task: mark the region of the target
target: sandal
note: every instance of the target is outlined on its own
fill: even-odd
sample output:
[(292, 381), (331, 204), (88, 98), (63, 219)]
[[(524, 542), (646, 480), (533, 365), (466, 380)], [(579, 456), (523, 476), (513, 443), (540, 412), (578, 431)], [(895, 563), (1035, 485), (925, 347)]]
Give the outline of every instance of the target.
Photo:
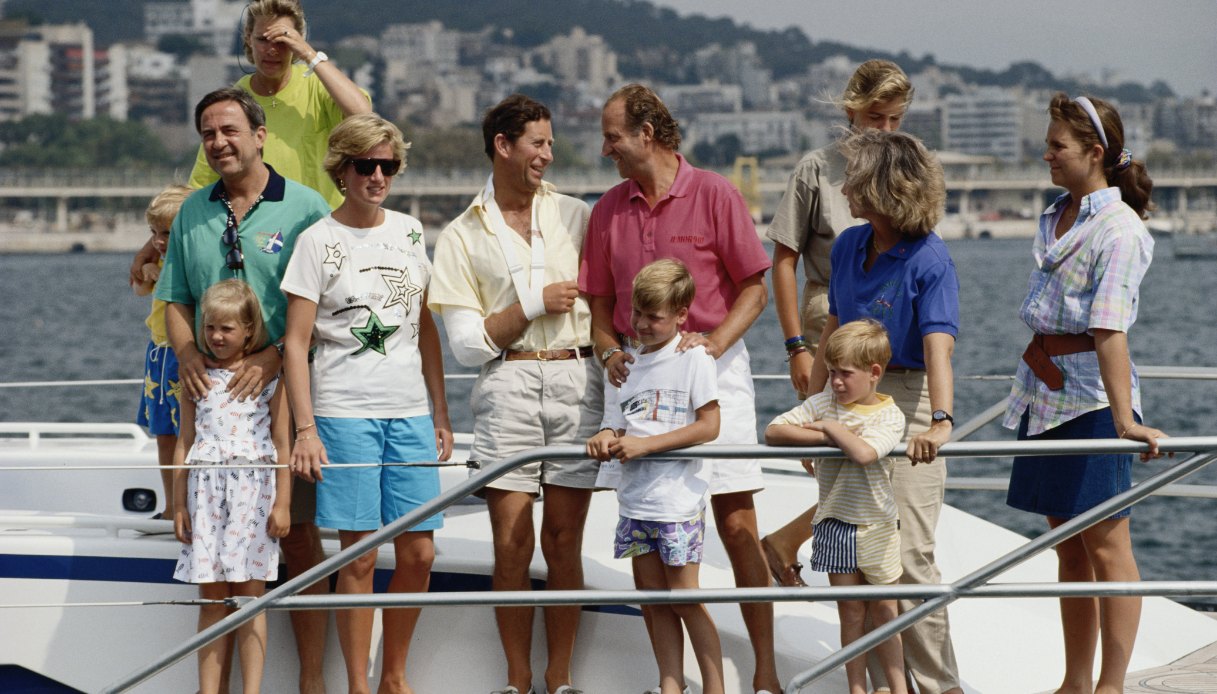
[(781, 558), (768, 539), (768, 537), (760, 539), (765, 559), (772, 577), (778, 585), (786, 587), (808, 587), (800, 575), (804, 565), (797, 561), (786, 564)]

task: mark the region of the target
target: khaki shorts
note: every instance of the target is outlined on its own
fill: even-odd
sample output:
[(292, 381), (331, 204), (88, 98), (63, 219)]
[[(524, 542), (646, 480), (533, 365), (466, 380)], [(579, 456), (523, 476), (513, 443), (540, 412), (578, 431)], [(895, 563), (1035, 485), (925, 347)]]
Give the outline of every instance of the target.
[(828, 287), (811, 281), (807, 281), (804, 286), (801, 307), (801, 318), (803, 334), (813, 355), (818, 350), (819, 342), (829, 314), (828, 297)]
[[(474, 420), (474, 440), (469, 457), (484, 464), (494, 463), (527, 450), (543, 446), (568, 445), (582, 446), (599, 430), (603, 411), (603, 378), (601, 365), (595, 359), (571, 359), (559, 361), (520, 360), (510, 361), (496, 359), (484, 365), (471, 393), (471, 403)], [(545, 484), (584, 489), (594, 489), (600, 462), (587, 458), (574, 460), (548, 460), (531, 462), (491, 482), (487, 488), (539, 494)]]

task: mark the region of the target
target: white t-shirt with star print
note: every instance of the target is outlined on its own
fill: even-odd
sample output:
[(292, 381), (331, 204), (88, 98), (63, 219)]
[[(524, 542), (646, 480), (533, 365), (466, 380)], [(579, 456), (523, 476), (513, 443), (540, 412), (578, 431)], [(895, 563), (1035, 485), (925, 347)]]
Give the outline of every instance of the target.
[(316, 416), (356, 418), (404, 418), (429, 414), (427, 392), (422, 378), (418, 336), (424, 296), (432, 274), (419, 220), (396, 211), (386, 210), (383, 224), (364, 230), (343, 225), (328, 215), (300, 233), (280, 287), (284, 292), (318, 303), (314, 331), (315, 355), (311, 365), (312, 400)]

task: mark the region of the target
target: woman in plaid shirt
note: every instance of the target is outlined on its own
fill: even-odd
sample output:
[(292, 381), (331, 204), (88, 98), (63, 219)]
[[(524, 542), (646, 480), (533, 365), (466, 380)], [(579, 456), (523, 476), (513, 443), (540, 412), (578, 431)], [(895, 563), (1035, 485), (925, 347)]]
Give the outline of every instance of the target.
[[(1052, 99), (1044, 160), (1048, 162), (1053, 183), (1067, 190), (1042, 214), (1033, 249), (1035, 264), (1020, 315), (1035, 334), (1018, 368), (1004, 423), (1023, 439), (1125, 438), (1150, 444), (1142, 459), (1158, 456), (1156, 440), (1166, 434), (1141, 423), (1138, 377), (1129, 355), (1127, 332), (1136, 318), (1139, 285), (1152, 260), (1153, 242), (1142, 221), (1149, 209), (1152, 183), (1142, 162), (1131, 160), (1118, 113), (1106, 101), (1058, 94)], [(1067, 667), (1059, 693), (1121, 693), (1140, 618), (1140, 597), (1062, 598), (1061, 605)], [(1016, 457), (1006, 502), (1013, 507), (1045, 515), (1052, 528), (1130, 488), (1132, 455), (1092, 455)], [(1062, 582), (1140, 580), (1129, 533), (1129, 510), (1124, 510), (1058, 545), (1059, 577)], [(1097, 688), (1092, 677), (1096, 644), (1102, 636), (1102, 664)]]

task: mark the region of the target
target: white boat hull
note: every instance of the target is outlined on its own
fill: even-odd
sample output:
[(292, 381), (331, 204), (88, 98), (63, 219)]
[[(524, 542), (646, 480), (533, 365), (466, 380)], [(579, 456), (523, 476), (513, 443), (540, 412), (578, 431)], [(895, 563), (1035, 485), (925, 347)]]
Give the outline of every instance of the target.
[[(0, 632), (0, 666), (15, 665), (82, 691), (96, 691), (146, 664), (194, 633), (197, 608), (188, 606), (90, 607), (10, 607), (14, 605), (76, 605), (93, 602), (185, 600), (196, 598), (196, 588), (170, 579), (179, 548), (171, 534), (145, 535), (134, 531), (45, 526), (72, 524), (44, 511), (0, 511)], [(1063, 671), (1063, 648), (1055, 599), (963, 599), (950, 606), (952, 632), (966, 692), (1023, 694), (1055, 688)], [(424, 610), (410, 655), (409, 676), (417, 692), (484, 692), (504, 685), (505, 669), (490, 607), (441, 607)], [(579, 686), (590, 692), (641, 692), (657, 683), (657, 671), (637, 608), (589, 608), (584, 610), (573, 668)], [(452, 507), (439, 533), (432, 590), (488, 588), (493, 563), (488, 521), (482, 505)], [(1217, 640), (1217, 622), (1169, 600), (1148, 597), (1131, 667), (1133, 671), (1165, 665)], [(775, 633), (779, 669), (783, 682), (839, 649), (839, 636), (834, 603), (777, 603)], [(1025, 538), (947, 506), (939, 523), (937, 555), (945, 582), (955, 580), (1026, 542)], [(595, 494), (584, 541), (584, 566), (589, 589), (632, 589), (629, 563), (610, 556), (617, 507), (613, 494)], [(776, 528), (816, 498), (815, 482), (811, 478), (773, 472), (784, 464), (776, 462), (756, 503), (761, 528)], [(751, 692), (752, 652), (737, 606), (724, 604), (709, 606), (723, 640), (728, 692)], [(287, 614), (272, 613), (264, 691), (292, 691), (296, 678), (296, 659)], [(0, 491), (0, 505), (48, 508), (49, 499), (79, 498), (66, 472), (31, 472), (22, 493), (42, 497), (17, 500)], [(83, 449), (56, 443), (50, 453), (0, 445), (0, 466), (91, 460), (88, 442)], [(714, 531), (710, 531), (701, 572), (702, 587), (731, 587), (734, 583), (725, 553)], [(195, 660), (189, 657), (135, 689), (141, 692), (192, 691), (196, 684)], [(1054, 582), (1056, 558), (1046, 555), (1031, 559), (1002, 577), (1003, 582)], [(332, 620), (325, 671), (330, 692), (345, 691), (345, 677)], [(160, 489), (155, 472), (108, 473), (108, 490), (131, 484)], [(151, 445), (106, 444), (127, 462), (155, 464)], [(539, 612), (534, 629), (534, 674), (539, 685), (544, 669), (544, 634)], [(806, 691), (839, 692), (846, 686), (840, 670)], [(700, 678), (686, 644), (686, 671), (695, 692)], [(546, 571), (538, 550), (532, 566), (533, 578), (543, 580)], [(383, 571), (392, 567), (392, 546), (381, 550), (379, 565)], [(445, 470), (444, 479), (449, 484), (464, 476), (463, 470)], [(92, 524), (120, 526), (136, 514)], [(805, 572), (812, 585), (825, 585), (824, 576)], [(95, 497), (90, 503), (108, 508), (114, 501)], [(326, 539), (327, 552), (337, 551), (336, 540)], [(372, 668), (380, 668), (376, 647)]]

